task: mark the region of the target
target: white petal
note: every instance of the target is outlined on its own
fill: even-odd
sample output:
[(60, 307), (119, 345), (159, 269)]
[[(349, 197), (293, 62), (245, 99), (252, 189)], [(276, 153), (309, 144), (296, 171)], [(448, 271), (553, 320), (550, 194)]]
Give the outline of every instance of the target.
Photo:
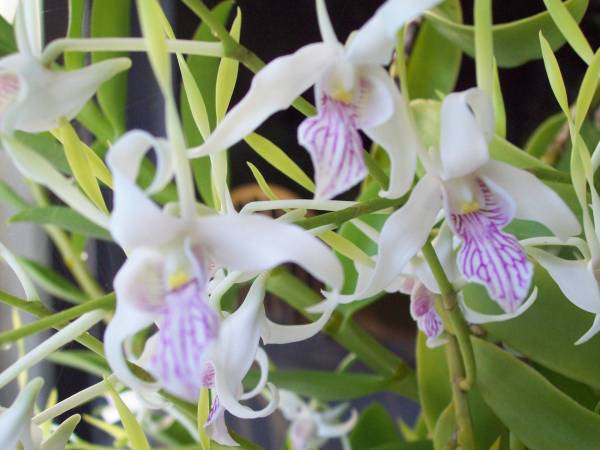
[(483, 91), (473, 88), (463, 92), (450, 94), (443, 101), (441, 111), (440, 146), (440, 155), (443, 175), (445, 179), (458, 178), (469, 174), (475, 171), (489, 160), (488, 144), (492, 134), (494, 119), (493, 106), (490, 98)]
[(536, 221), (548, 227), (555, 235), (564, 240), (581, 232), (581, 227), (575, 216), (568, 207), (556, 193), (540, 181), (533, 175), (525, 171), (504, 163), (496, 161), (490, 161), (479, 170), (479, 174), (500, 186), (514, 201), (516, 205), (515, 217)]
[(215, 416), (210, 423), (206, 427), (208, 435), (211, 439), (219, 444), (226, 446), (236, 447), (240, 445), (229, 435), (225, 420), (225, 409), (221, 406), (217, 412), (215, 412)]
[(596, 279), (588, 261), (584, 260), (564, 260), (539, 249), (533, 248), (527, 248), (527, 252), (545, 269), (554, 280), (568, 300), (578, 307), (586, 311), (596, 314), (600, 314), (600, 290)]
[(324, 422), (318, 422), (318, 433), (320, 437), (327, 438), (338, 438), (347, 435), (352, 430), (356, 423), (358, 419), (358, 415), (357, 411), (353, 409), (349, 418), (349, 419), (342, 423), (336, 424), (331, 424)]
[(298, 395), (290, 391), (279, 389), (280, 402), (278, 407), (285, 419), (289, 421), (293, 421), (301, 414), (302, 410), (307, 408), (307, 406)]
[(194, 158), (227, 149), (244, 138), (252, 132), (275, 112), (288, 108), (296, 98), (319, 80), (328, 64), (334, 59), (339, 51), (338, 47), (323, 43), (318, 43), (305, 46), (293, 54), (275, 59), (255, 75), (250, 90), (246, 95), (226, 116), (220, 124), (202, 146), (190, 150), (189, 156)]
[(245, 400), (253, 398), (260, 394), (264, 389), (267, 384), (269, 371), (269, 363), (268, 358), (266, 353), (263, 349), (259, 347), (256, 354), (255, 361), (259, 367), (259, 371), (260, 375), (259, 380), (257, 383), (250, 391), (244, 392), (240, 398), (241, 400)]
[(440, 2), (440, 0), (387, 0), (375, 13), (356, 33), (348, 45), (347, 53), (349, 58), (358, 63), (377, 65), (386, 65), (390, 62), (396, 41), (396, 33), (401, 27), (416, 18), (428, 9)]
[(321, 35), (323, 42), (330, 44), (334, 44), (339, 43), (339, 41), (332, 26), (325, 2), (325, 0), (316, 0), (316, 7), (319, 27)]
[(301, 325), (281, 325), (270, 321), (266, 316), (263, 328), (262, 339), (264, 344), (284, 344), (306, 340), (312, 337), (322, 330), (329, 320), (334, 309), (326, 309), (318, 319), (310, 323)]
[(26, 177), (49, 188), (55, 194), (69, 206), (93, 222), (102, 227), (108, 228), (108, 217), (98, 209), (66, 178), (53, 167), (48, 161), (25, 145), (14, 139), (5, 136), (3, 140), (4, 146), (14, 163), (22, 174)]
[(331, 250), (319, 240), (295, 225), (282, 223), (261, 215), (233, 215), (231, 216), (212, 216), (199, 218), (196, 223), (195, 230), (198, 239), (219, 264), (229, 269), (244, 272), (261, 272), (286, 262), (296, 263), (320, 280), (337, 290), (341, 289), (343, 281), (343, 273), (339, 262)]
[(80, 421), (80, 415), (76, 414), (67, 419), (56, 429), (48, 439), (43, 442), (39, 450), (64, 450), (75, 428)]
[(388, 153), (390, 160), (390, 185), (387, 191), (380, 192), (381, 196), (392, 198), (399, 197), (408, 191), (413, 182), (416, 166), (416, 155), (421, 144), (409, 117), (407, 110), (407, 106), (393, 81), (382, 68), (375, 68), (368, 71), (370, 77), (377, 80), (384, 86), (388, 96), (393, 100), (393, 113), (384, 122), (372, 127), (367, 126), (362, 129), (369, 138), (378, 144)]
[(575, 345), (580, 345), (586, 342), (596, 335), (600, 330), (600, 315), (596, 315), (594, 319), (594, 321), (590, 329), (580, 338), (575, 342)]
[(537, 298), (538, 291), (536, 286), (527, 300), (521, 304), (517, 310), (512, 313), (496, 314), (486, 314), (475, 311), (467, 306), (462, 297), (459, 298), (461, 309), (466, 321), (473, 324), (481, 324), (506, 321), (516, 318), (528, 310), (533, 304)]
[[(107, 156), (107, 163), (113, 174), (114, 194), (114, 204), (110, 224), (111, 233), (117, 242), (128, 251), (138, 246), (149, 245), (159, 245), (173, 239), (184, 227), (183, 222), (177, 218), (168, 214), (162, 210), (147, 196), (161, 189), (172, 177), (172, 164), (169, 149), (164, 141), (156, 138), (145, 132), (137, 130), (126, 134), (113, 145)], [(153, 148), (157, 156), (157, 172), (153, 181), (145, 193), (136, 183), (141, 163), (147, 152)]]
[(411, 258), (418, 253), (426, 241), (442, 204), (440, 182), (434, 177), (426, 175), (418, 182), (406, 204), (388, 218), (382, 229), (378, 245), (379, 253), (375, 268), (367, 287), (350, 295), (338, 295), (339, 302), (346, 303), (369, 297), (379, 292), (388, 286), (400, 275)]
[(45, 68), (38, 62), (33, 60), (18, 73), (25, 86), (26, 94), (7, 112), (3, 122), (3, 129), (11, 128), (35, 133), (49, 130), (57, 127), (59, 119), (65, 117), (69, 120), (73, 119), (104, 82), (130, 67), (131, 63), (128, 58), (118, 58), (104, 61), (78, 70), (61, 72), (52, 71)]
[(11, 406), (0, 413), (0, 440), (5, 448), (11, 450), (15, 448), (23, 433), (30, 433), (30, 422), (33, 415), (33, 411), (37, 396), (42, 388), (43, 383), (43, 379), (39, 378), (35, 378), (34, 380), (30, 381), (20, 393)]

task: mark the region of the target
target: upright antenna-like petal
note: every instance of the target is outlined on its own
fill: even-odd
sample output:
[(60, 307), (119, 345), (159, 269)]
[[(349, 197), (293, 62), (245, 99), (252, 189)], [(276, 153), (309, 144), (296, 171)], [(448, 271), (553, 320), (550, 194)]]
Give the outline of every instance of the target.
[(319, 27), (321, 35), (323, 42), (330, 44), (340, 43), (336, 35), (333, 27), (325, 4), (325, 0), (316, 0), (316, 7)]
[(43, 385), (43, 379), (36, 378), (27, 384), (10, 407), (0, 413), (0, 441), (4, 448), (11, 450), (15, 448), (20, 439), (24, 433), (28, 433), (35, 404), (38, 395)]

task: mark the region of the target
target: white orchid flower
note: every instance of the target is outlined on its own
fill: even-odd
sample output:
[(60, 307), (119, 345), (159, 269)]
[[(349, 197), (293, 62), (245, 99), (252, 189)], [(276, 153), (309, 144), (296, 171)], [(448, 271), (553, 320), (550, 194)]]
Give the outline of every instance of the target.
[(389, 189), (381, 195), (398, 198), (410, 188), (415, 173), (418, 138), (409, 119), (405, 103), (395, 84), (382, 66), (390, 63), (398, 29), (440, 1), (438, 0), (388, 0), (361, 29), (354, 34), (345, 48), (339, 41), (334, 32), (323, 0), (317, 0), (317, 9), (322, 42), (307, 45), (292, 54), (275, 59), (255, 75), (249, 93), (228, 114), (203, 145), (190, 151), (190, 157), (196, 157), (214, 153), (230, 147), (249, 134), (275, 112), (288, 108), (297, 97), (314, 85), (318, 108), (317, 116), (306, 119), (298, 129), (298, 141), (309, 151), (315, 168), (316, 197), (326, 199), (334, 197), (360, 182), (368, 173), (363, 158), (363, 145), (359, 129), (387, 151), (391, 161)]
[(306, 403), (295, 393), (285, 390), (279, 390), (280, 400), (279, 408), (284, 417), (290, 422), (289, 434), (293, 450), (307, 450), (320, 448), (330, 439), (336, 438), (341, 439), (345, 449), (350, 449), (347, 440), (347, 436), (355, 425), (358, 417), (356, 410), (352, 410), (349, 418), (343, 422), (339, 419), (349, 408), (347, 402), (330, 409), (317, 409), (314, 403)]
[(10, 407), (0, 409), (0, 441), (3, 449), (10, 450), (22, 449), (27, 450), (64, 450), (75, 428), (80, 420), (80, 415), (71, 416), (55, 429), (51, 435), (45, 438), (40, 428), (32, 423), (32, 419), (36, 400), (44, 381), (40, 378), (36, 378), (27, 384)]
[[(329, 319), (331, 310), (323, 314), (320, 319), (306, 325), (286, 326), (274, 324), (267, 319), (262, 301), (267, 274), (259, 275), (242, 305), (230, 316), (224, 317), (208, 303), (210, 293), (208, 283), (214, 271), (221, 268), (247, 274), (247, 279), (285, 262), (296, 263), (337, 292), (342, 287), (343, 273), (337, 258), (323, 243), (297, 226), (280, 222), (262, 215), (208, 215), (185, 220), (159, 208), (148, 196), (160, 190), (171, 178), (171, 153), (165, 142), (139, 130), (128, 133), (111, 148), (107, 158), (114, 180), (114, 205), (110, 227), (113, 236), (129, 255), (128, 259), (115, 278), (115, 291), (118, 299), (116, 313), (106, 331), (105, 340), (107, 358), (115, 373), (123, 383), (134, 389), (155, 389), (160, 386), (179, 397), (195, 402), (202, 387), (214, 387), (215, 393), (209, 429), (213, 430), (213, 438), (223, 443), (234, 443), (226, 434), (223, 418), (224, 409), (241, 418), (260, 417), (271, 413), (276, 406), (276, 395), (266, 408), (256, 412), (238, 402), (260, 394), (265, 385), (268, 370), (266, 356), (258, 346), (261, 336), (264, 343), (286, 343), (305, 339), (317, 333)], [(154, 384), (144, 383), (129, 371), (122, 347), (134, 334), (152, 324), (158, 325), (158, 331), (146, 344), (154, 348), (147, 368), (158, 381)], [(144, 192), (135, 182), (142, 159), (152, 147), (157, 155), (157, 172), (152, 184)], [(241, 391), (241, 381), (256, 359), (261, 369), (261, 380), (256, 388), (246, 394)]]
[(489, 159), (488, 144), (493, 132), (493, 110), (491, 101), (484, 92), (478, 89), (471, 89), (463, 92), (448, 95), (442, 104), (439, 152), (435, 152), (422, 161), (428, 172), (419, 181), (406, 204), (388, 218), (382, 229), (378, 244), (379, 252), (376, 266), (364, 288), (351, 295), (338, 297), (341, 302), (349, 302), (376, 294), (395, 280), (409, 261), (422, 248), (438, 218), (438, 213), (443, 209), (448, 224), (455, 235), (462, 243), (458, 256), (459, 270), (464, 280), (484, 285), (492, 299), (496, 301), (504, 311), (512, 315), (521, 310), (530, 288), (533, 269), (523, 249), (515, 237), (501, 230), (516, 217), (545, 224), (561, 241), (579, 233), (580, 226), (576, 218), (559, 196), (530, 173), (507, 164)]
[(14, 130), (19, 130), (36, 133), (56, 128), (61, 118), (72, 119), (95, 93), (100, 85), (120, 72), (130, 67), (130, 61), (126, 58), (115, 58), (91, 65), (79, 70), (67, 71), (52, 70), (44, 66), (40, 60), (41, 39), (39, 31), (39, 3), (35, 0), (21, 0), (15, 19), (15, 35), (19, 52), (0, 58), (0, 132), (9, 134)]

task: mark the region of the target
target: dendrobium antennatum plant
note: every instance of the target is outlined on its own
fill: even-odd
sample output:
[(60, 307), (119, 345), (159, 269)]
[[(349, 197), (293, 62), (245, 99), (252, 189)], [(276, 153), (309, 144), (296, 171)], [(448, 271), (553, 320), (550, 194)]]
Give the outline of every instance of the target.
[(343, 403), (332, 408), (319, 409), (317, 404), (304, 402), (299, 396), (289, 391), (281, 390), (279, 408), (284, 418), (290, 422), (288, 434), (293, 450), (307, 450), (320, 448), (331, 439), (340, 439), (345, 450), (349, 450), (348, 435), (356, 423), (358, 416), (356, 410), (352, 410), (349, 418), (342, 422), (341, 418), (349, 408), (349, 404)]
[(323, 0), (318, 0), (317, 5), (318, 21), (323, 42), (307, 45), (293, 54), (275, 59), (255, 75), (249, 92), (240, 103), (236, 105), (202, 146), (190, 151), (190, 157), (198, 157), (227, 149), (253, 131), (275, 112), (288, 108), (297, 97), (314, 85), (318, 114), (303, 121), (298, 130), (298, 141), (309, 151), (314, 167), (317, 198), (330, 199), (356, 185), (368, 174), (363, 155), (363, 143), (359, 129), (388, 152), (390, 160), (390, 187), (380, 195), (388, 197), (398, 197), (404, 194), (412, 184), (415, 170), (418, 139), (407, 112), (407, 107), (399, 91), (382, 66), (390, 63), (396, 40), (396, 32), (404, 25), (440, 1), (438, 0), (388, 0), (362, 28), (351, 35), (346, 46), (340, 43), (333, 29)]
[[(5, 392), (13, 405), (0, 409), (0, 450), (53, 450), (97, 448), (105, 442), (87, 442), (76, 433), (80, 406), (110, 394), (109, 406), (94, 408), (87, 422), (115, 436), (114, 448), (256, 448), (226, 416), (248, 419), (270, 445), (285, 441), (284, 450), (309, 450), (339, 444), (345, 450), (373, 450), (380, 448), (587, 450), (600, 448), (600, 375), (600, 197), (594, 175), (600, 164), (600, 57), (577, 27), (589, 2), (544, 0), (546, 11), (496, 27), (490, 16), (508, 3), (474, 0), (473, 24), (462, 23), (461, 1), (381, 0), (372, 5), (373, 15), (345, 39), (333, 30), (343, 16), (327, 1), (301, 2), (320, 30), (321, 39), (264, 64), (245, 44), (240, 7), (229, 30), (231, 2), (223, 1), (210, 11), (201, 0), (181, 1), (203, 22), (197, 36), (210, 36), (210, 42), (179, 38), (159, 0), (135, 0), (137, 16), (130, 20), (132, 1), (69, 1), (68, 38), (44, 42), (44, 0), (19, 0), (14, 26), (0, 19), (0, 142), (31, 190), (31, 200), (0, 180), (0, 200), (17, 214), (6, 223), (27, 221), (44, 226), (68, 277), (12, 249), (13, 242), (0, 243), (0, 256), (21, 284), (24, 298), (2, 286), (0, 301), (11, 308), (12, 329), (0, 332), (0, 349), (13, 347), (19, 358), (0, 371), (0, 390), (18, 379), (19, 394)], [(545, 118), (520, 150), (516, 131), (517, 107), (503, 98), (505, 70), (541, 58), (562, 113)], [(131, 51), (146, 55), (157, 83), (143, 83), (141, 101), (164, 101), (164, 131), (127, 129), (132, 109), (126, 90)], [(32, 367), (44, 360), (106, 378), (62, 400), (60, 387), (49, 395), (45, 409), (37, 403), (43, 380), (27, 381)], [(293, 106), (305, 116), (289, 133), (311, 155), (314, 177), (308, 176), (289, 150), (256, 133), (273, 114)], [(314, 198), (299, 198), (292, 183), (277, 185), (231, 147), (245, 139), (266, 163), (303, 188), (314, 191)], [(583, 80), (573, 103), (554, 53), (562, 45), (570, 45), (582, 60)], [(107, 284), (94, 277), (96, 240), (111, 241), (126, 260)], [(457, 92), (456, 83), (464, 54), (475, 59), (477, 87)], [(381, 326), (377, 317), (384, 294), (391, 316), (414, 319), (409, 330)], [(277, 297), (307, 319), (272, 322), (271, 297)], [(255, 72), (249, 91), (229, 110), (241, 65)], [(299, 356), (313, 357), (306, 341), (321, 331), (332, 338), (312, 342), (322, 366), (298, 368)], [(396, 409), (398, 395), (419, 402), (419, 416)], [(257, 183), (240, 187), (239, 173), (249, 165)], [(279, 410), (290, 425), (282, 428), (265, 418)], [(529, 115), (541, 109), (538, 97), (523, 98)], [(42, 331), (50, 334), (25, 346), (22, 339)], [(50, 296), (75, 304), (71, 308), (45, 302)], [(355, 188), (355, 200), (333, 200), (338, 196)], [(314, 106), (301, 95), (314, 88)], [(347, 2), (346, 10), (363, 9), (361, 2)], [(141, 37), (131, 36), (131, 23), (139, 24)], [(111, 268), (101, 260), (97, 269), (106, 275)], [(38, 317), (22, 322), (19, 310)], [(83, 348), (62, 348), (77, 341)], [(376, 404), (363, 409), (364, 398)], [(286, 345), (279, 353), (270, 344)]]

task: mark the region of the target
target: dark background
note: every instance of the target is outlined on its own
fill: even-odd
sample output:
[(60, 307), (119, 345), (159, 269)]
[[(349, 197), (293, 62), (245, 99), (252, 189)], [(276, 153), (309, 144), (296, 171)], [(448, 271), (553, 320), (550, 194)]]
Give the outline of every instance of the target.
[[(291, 52), (306, 44), (320, 40), (313, 0), (238, 0), (243, 13), (241, 42), (266, 61)], [(545, 118), (559, 110), (548, 84), (542, 62), (534, 61), (517, 68), (499, 71), (507, 113), (508, 139), (521, 147), (533, 129)], [(410, 319), (407, 300), (399, 295), (391, 295), (358, 314), (358, 320), (374, 336), (402, 357), (413, 363), (415, 327)], [(158, 135), (163, 132), (162, 98), (154, 82), (145, 57), (134, 54), (134, 65), (130, 78), (128, 128), (145, 128)], [(344, 355), (344, 351), (326, 336), (320, 335), (303, 343), (267, 349), (277, 367), (333, 370)], [(312, 170), (307, 152), (297, 144), (295, 131), (302, 118), (294, 109), (274, 115), (261, 127), (260, 132), (280, 146), (310, 174)], [(338, 36), (343, 42), (351, 31), (360, 27), (384, 1), (328, 0), (327, 5)], [(253, 161), (270, 182), (295, 190), (299, 196), (307, 196), (308, 192), (301, 192), (284, 177), (261, 160), (244, 144), (239, 144), (230, 154), (232, 188), (254, 181), (245, 161)], [(235, 428), (267, 449), (280, 447), (286, 426), (280, 417), (275, 417), (253, 421), (236, 421)], [(542, 11), (542, 0), (495, 0), (494, 5), (494, 19), (496, 23), (518, 19)], [(571, 100), (575, 96), (586, 66), (567, 45), (557, 53)], [(123, 255), (117, 248), (104, 245), (97, 247), (97, 271), (104, 288), (110, 290), (113, 276), (123, 262)], [(177, 0), (162, 1), (180, 38), (190, 38), (199, 23), (196, 16)], [(382, 394), (357, 402), (359, 408), (373, 401), (381, 401), (392, 414), (412, 422), (417, 412), (416, 403), (390, 395)], [(48, 37), (64, 35), (67, 11), (66, 0), (46, 0)], [(58, 373), (58, 387), (61, 399), (97, 381), (62, 367)], [(581, 26), (595, 50), (599, 46), (600, 2), (592, 0)], [(462, 90), (475, 85), (473, 60), (465, 55), (456, 90)], [(242, 67), (232, 105), (247, 91), (252, 75)], [(297, 319), (296, 314), (277, 303), (273, 303), (271, 314), (284, 323)], [(465, 23), (472, 23), (472, 0), (462, 2)], [(81, 424), (77, 431), (85, 438), (96, 441), (99, 437)]]

